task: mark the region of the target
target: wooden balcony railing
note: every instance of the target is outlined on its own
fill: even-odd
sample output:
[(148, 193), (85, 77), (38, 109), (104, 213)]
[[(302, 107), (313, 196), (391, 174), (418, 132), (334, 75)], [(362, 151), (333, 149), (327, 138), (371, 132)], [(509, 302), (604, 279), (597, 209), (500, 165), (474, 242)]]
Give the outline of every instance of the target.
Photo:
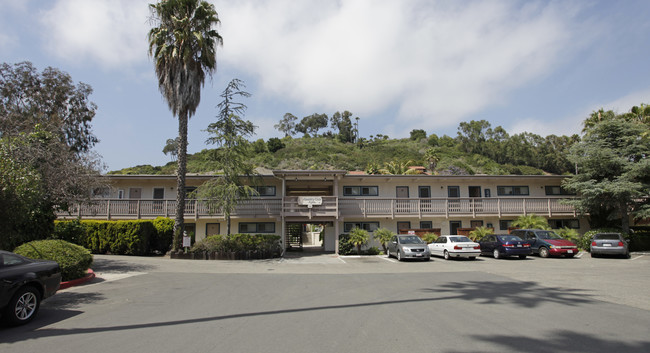
[[(305, 217), (309, 219), (316, 217), (355, 217), (362, 218), (385, 217), (393, 218), (400, 217), (484, 217), (488, 216), (495, 217), (535, 214), (547, 216), (577, 216), (574, 208), (561, 202), (564, 198), (509, 197), (505, 198), (438, 198), (416, 199), (380, 198), (339, 198), (332, 196), (323, 196), (321, 204), (309, 206), (300, 203), (298, 197), (272, 198), (255, 198), (241, 202), (232, 214), (233, 217), (248, 218)], [(176, 200), (147, 200), (99, 199), (71, 206), (70, 210), (58, 212), (58, 218), (119, 219), (149, 219), (159, 217), (175, 217)], [(187, 200), (185, 207), (185, 218), (206, 218), (223, 217), (221, 210), (210, 210), (206, 202), (199, 200)]]

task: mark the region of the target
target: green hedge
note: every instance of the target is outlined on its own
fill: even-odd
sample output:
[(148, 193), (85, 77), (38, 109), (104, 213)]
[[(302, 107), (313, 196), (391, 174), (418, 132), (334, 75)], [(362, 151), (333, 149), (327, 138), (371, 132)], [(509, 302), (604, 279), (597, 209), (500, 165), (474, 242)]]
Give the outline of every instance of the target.
[(165, 253), (171, 247), (173, 220), (161, 217), (155, 220), (111, 221), (101, 221), (89, 220), (59, 221), (55, 222), (55, 230), (52, 238), (65, 240), (82, 246), (88, 249), (93, 253), (102, 254), (109, 253), (123, 255), (147, 255), (157, 253)]
[(39, 240), (26, 243), (16, 248), (14, 252), (23, 256), (35, 259), (55, 260), (59, 265), (62, 273), (62, 281), (67, 281), (83, 277), (93, 262), (93, 258), (89, 251), (81, 246), (62, 240)]
[(267, 234), (233, 234), (228, 237), (221, 235), (217, 235), (209, 236), (195, 244), (189, 251), (193, 253), (212, 252), (252, 252), (281, 253), (280, 236)]

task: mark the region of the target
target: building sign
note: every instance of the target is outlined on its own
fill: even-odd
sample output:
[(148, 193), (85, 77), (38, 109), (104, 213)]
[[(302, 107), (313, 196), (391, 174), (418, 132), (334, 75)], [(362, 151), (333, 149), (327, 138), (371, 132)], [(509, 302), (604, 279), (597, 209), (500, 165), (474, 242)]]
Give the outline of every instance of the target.
[(309, 207), (307, 208), (311, 208), (315, 205), (322, 205), (322, 197), (312, 196), (300, 196), (302, 197), (298, 197), (298, 204), (301, 205), (305, 205)]

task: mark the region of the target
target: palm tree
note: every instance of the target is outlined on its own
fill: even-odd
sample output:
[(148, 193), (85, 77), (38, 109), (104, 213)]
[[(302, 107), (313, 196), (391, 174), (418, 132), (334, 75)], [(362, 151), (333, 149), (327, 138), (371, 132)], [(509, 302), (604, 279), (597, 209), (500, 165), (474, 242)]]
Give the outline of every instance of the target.
[(546, 218), (533, 214), (528, 215), (521, 215), (513, 221), (511, 225), (523, 229), (551, 229)]
[(426, 150), (424, 156), (425, 159), (428, 163), (428, 167), (429, 171), (433, 173), (437, 165), (440, 160), (440, 157), (437, 148), (431, 147)]
[(185, 197), (185, 180), (187, 156), (187, 134), (189, 117), (193, 116), (200, 101), (200, 92), (205, 80), (206, 74), (211, 76), (216, 69), (216, 46), (222, 44), (222, 38), (217, 31), (212, 28), (220, 22), (214, 6), (205, 1), (193, 0), (166, 0), (150, 5), (151, 21), (154, 26), (148, 33), (149, 55), (153, 58), (160, 91), (173, 114), (179, 121), (176, 210), (174, 233), (173, 250), (177, 250), (180, 245), (180, 238), (184, 221)]

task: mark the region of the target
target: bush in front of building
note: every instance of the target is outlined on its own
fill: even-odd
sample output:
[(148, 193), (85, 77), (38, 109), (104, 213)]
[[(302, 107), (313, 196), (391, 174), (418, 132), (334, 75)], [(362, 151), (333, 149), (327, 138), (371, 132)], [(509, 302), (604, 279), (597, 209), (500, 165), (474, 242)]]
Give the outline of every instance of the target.
[(18, 254), (29, 258), (36, 259), (52, 260), (57, 262), (61, 268), (62, 276), (62, 282), (84, 277), (93, 262), (93, 258), (90, 251), (81, 246), (62, 240), (53, 240), (42, 240), (26, 243), (16, 248), (14, 252)]
[(209, 236), (194, 244), (189, 252), (195, 255), (191, 258), (216, 259), (257, 259), (279, 257), (281, 253), (280, 236), (268, 234), (248, 234), (241, 233), (228, 236), (218, 235)]
[(350, 255), (355, 254), (354, 249), (354, 245), (350, 242), (350, 238), (349, 234), (344, 233), (339, 235), (339, 255)]
[(86, 220), (60, 221), (55, 222), (55, 228), (52, 238), (68, 241), (84, 247), (97, 254), (140, 255), (147, 255), (157, 253), (164, 253), (171, 247), (173, 220), (166, 218), (159, 218), (153, 221), (147, 220), (113, 221)]

